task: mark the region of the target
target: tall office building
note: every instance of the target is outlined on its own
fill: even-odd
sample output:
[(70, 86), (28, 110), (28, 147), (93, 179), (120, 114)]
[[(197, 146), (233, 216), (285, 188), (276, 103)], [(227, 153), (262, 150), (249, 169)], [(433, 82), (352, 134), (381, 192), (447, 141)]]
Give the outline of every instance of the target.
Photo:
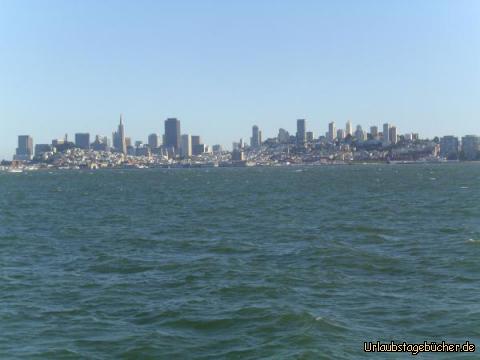
[(480, 159), (480, 137), (478, 136), (472, 135), (468, 135), (463, 137), (462, 138), (462, 152), (465, 160), (476, 160)]
[(90, 134), (88, 133), (76, 133), (75, 136), (75, 144), (77, 148), (84, 149), (90, 149)]
[(355, 138), (359, 141), (363, 141), (367, 140), (367, 137), (365, 132), (362, 128), (361, 125), (357, 125), (357, 127), (355, 133)]
[(192, 155), (200, 155), (206, 153), (208, 149), (208, 146), (204, 144), (198, 144), (194, 146), (192, 146)]
[(156, 149), (160, 147), (160, 139), (158, 134), (153, 133), (148, 136), (148, 144), (151, 149)]
[(390, 127), (389, 123), (384, 123), (383, 126), (383, 139), (382, 139), (384, 144), (389, 144), (390, 142)]
[(312, 143), (314, 140), (314, 133), (312, 131), (308, 131), (307, 133), (306, 131), (306, 138), (307, 142)]
[(36, 144), (35, 147), (35, 157), (39, 157), (46, 153), (51, 152), (53, 152), (53, 148), (52, 145), (48, 144)]
[(127, 153), (127, 147), (124, 128), (123, 122), (122, 115), (120, 115), (120, 122), (118, 126), (118, 130), (117, 131), (113, 133), (113, 145), (116, 151), (122, 153), (126, 155)]
[(253, 148), (257, 148), (261, 146), (261, 133), (257, 125), (254, 125), (252, 128), (252, 135), (250, 143), (250, 146)]
[(457, 137), (453, 136), (445, 136), (441, 138), (440, 143), (440, 156), (450, 160), (454, 160), (458, 159), (459, 153), (459, 140)]
[(396, 144), (398, 139), (397, 129), (396, 126), (391, 126), (389, 129), (389, 140), (391, 144)]
[(21, 161), (31, 160), (33, 156), (33, 138), (28, 135), (21, 135), (19, 136), (18, 137), (18, 146), (16, 149), (16, 153), (14, 157), (15, 160), (23, 160)]
[(345, 139), (346, 135), (346, 133), (344, 129), (338, 129), (337, 132), (337, 139), (341, 140)]
[(370, 129), (370, 134), (373, 140), (374, 139), (378, 139), (379, 134), (378, 131), (378, 127), (376, 126), (371, 126)]
[(328, 140), (333, 142), (336, 138), (336, 127), (335, 122), (332, 122), (328, 124)]
[(192, 147), (198, 145), (202, 143), (201, 141), (201, 137), (197, 135), (192, 135), (191, 137)]
[(296, 133), (297, 145), (305, 145), (306, 141), (306, 120), (304, 119), (298, 119), (297, 122), (297, 131)]
[(192, 139), (191, 135), (185, 134), (181, 136), (181, 150), (180, 152), (182, 157), (186, 157), (187, 158), (192, 156)]
[(347, 121), (346, 125), (345, 134), (346, 132), (345, 136), (349, 136), (347, 135), (353, 136), (353, 129), (351, 121), (349, 121), (351, 120)]
[(280, 143), (287, 143), (290, 141), (290, 137), (289, 132), (282, 128), (280, 128), (279, 131), (277, 138)]
[(181, 142), (180, 127), (180, 121), (176, 118), (168, 118), (165, 122), (165, 146), (174, 148), (175, 150), (179, 150)]

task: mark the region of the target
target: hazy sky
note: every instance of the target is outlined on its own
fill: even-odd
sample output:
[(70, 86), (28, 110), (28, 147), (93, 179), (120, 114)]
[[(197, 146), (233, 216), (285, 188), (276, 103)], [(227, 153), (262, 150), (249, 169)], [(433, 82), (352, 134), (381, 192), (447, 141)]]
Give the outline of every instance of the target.
[(124, 114), (127, 136), (145, 141), (149, 132), (163, 133), (163, 120), (169, 116), (181, 119), (182, 133), (199, 134), (210, 144), (218, 143), (230, 146), (232, 140), (242, 137), (249, 139), (252, 124), (258, 124), (266, 137), (276, 135), (280, 126), (294, 133), (296, 118), (307, 118), (307, 130), (313, 130), (316, 136), (326, 131), (328, 122), (335, 121), (342, 126), (349, 119), (366, 127), (387, 121), (396, 124), (401, 134), (411, 130), (425, 136), (451, 134), (480, 133), (480, 0), (391, 0), (313, 1), (247, 0), (228, 1), (188, 0), (163, 1), (115, 0), (47, 1), (0, 0), (0, 158), (12, 158), (18, 134), (31, 134), (35, 143), (44, 143), (68, 133), (72, 139), (75, 132), (110, 135), (117, 125), (120, 112)]

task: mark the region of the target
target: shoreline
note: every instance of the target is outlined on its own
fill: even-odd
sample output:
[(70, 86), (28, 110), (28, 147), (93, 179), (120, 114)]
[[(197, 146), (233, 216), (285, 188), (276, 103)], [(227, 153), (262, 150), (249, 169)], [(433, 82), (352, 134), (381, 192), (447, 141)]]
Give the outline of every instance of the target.
[(22, 167), (7, 167), (9, 166), (0, 167), (0, 173), (17, 173), (43, 171), (86, 171), (93, 172), (101, 170), (144, 170), (167, 169), (200, 169), (223, 168), (281, 168), (322, 167), (340, 166), (393, 165), (434, 165), (449, 164), (480, 163), (480, 161), (438, 160), (440, 161), (362, 161), (340, 162), (318, 163), (284, 163), (264, 164), (246, 163), (240, 164), (230, 163), (212, 164), (208, 163), (202, 164), (169, 164), (154, 166), (137, 166), (133, 165), (121, 166), (101, 167), (91, 168), (87, 166), (55, 167), (40, 166), (30, 165)]

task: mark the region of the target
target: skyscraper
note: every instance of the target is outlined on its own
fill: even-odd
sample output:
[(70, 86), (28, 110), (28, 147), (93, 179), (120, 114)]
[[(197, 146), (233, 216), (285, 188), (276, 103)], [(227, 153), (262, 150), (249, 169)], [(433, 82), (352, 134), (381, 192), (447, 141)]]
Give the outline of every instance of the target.
[(459, 140), (457, 137), (453, 136), (445, 136), (441, 138), (440, 143), (440, 155), (445, 158), (450, 160), (454, 160), (458, 159), (459, 153)]
[(348, 122), (347, 120), (345, 132), (345, 136), (349, 136), (347, 135), (353, 136), (353, 130), (351, 121), (349, 120)]
[(290, 139), (290, 137), (289, 132), (282, 128), (280, 128), (279, 131), (277, 138), (280, 143), (288, 143)]
[(378, 139), (378, 127), (376, 126), (371, 126), (370, 128), (370, 132), (372, 139)]
[(389, 123), (384, 123), (383, 126), (383, 139), (384, 144), (389, 144), (390, 142), (390, 136), (389, 130), (390, 132), (390, 127)]
[(306, 138), (307, 142), (312, 143), (314, 140), (314, 133), (311, 131), (307, 132), (306, 133)]
[(16, 150), (16, 153), (14, 157), (15, 160), (20, 160), (24, 161), (27, 160), (31, 160), (33, 155), (33, 138), (28, 135), (22, 135), (18, 136), (18, 146)]
[(198, 145), (202, 143), (201, 141), (201, 137), (197, 135), (192, 135), (191, 137), (192, 147)]
[(462, 146), (461, 144), (462, 151), (462, 155), (465, 160), (476, 160), (480, 159), (480, 138), (479, 136), (471, 135), (467, 135), (463, 137), (462, 138)]
[(363, 130), (361, 125), (357, 125), (355, 133), (355, 138), (359, 141), (365, 141), (367, 137), (365, 131)]
[(256, 148), (261, 146), (261, 133), (257, 125), (254, 125), (252, 128), (252, 135), (250, 143), (250, 145), (252, 148)]
[(335, 122), (330, 122), (328, 126), (328, 139), (333, 142), (336, 138), (336, 129)]
[(396, 126), (391, 126), (389, 129), (389, 140), (391, 144), (396, 144), (397, 142), (398, 137), (397, 130)]
[(296, 135), (297, 141), (297, 145), (305, 145), (306, 141), (306, 120), (304, 119), (298, 119), (297, 122), (297, 131)]
[(90, 134), (88, 133), (76, 133), (75, 136), (75, 144), (77, 148), (84, 149), (90, 149)]
[(158, 134), (153, 133), (148, 136), (148, 144), (151, 149), (156, 149), (160, 147), (160, 140)]
[(192, 139), (191, 135), (185, 134), (181, 136), (181, 156), (184, 157), (191, 157), (192, 155)]
[(120, 123), (119, 123), (117, 132), (113, 132), (113, 145), (116, 151), (122, 153), (126, 155), (127, 153), (127, 146), (125, 136), (124, 126), (123, 124), (122, 115), (120, 115)]
[(175, 150), (179, 150), (180, 148), (181, 141), (180, 128), (180, 121), (176, 118), (168, 118), (165, 122), (165, 144), (167, 147), (171, 147), (175, 149)]

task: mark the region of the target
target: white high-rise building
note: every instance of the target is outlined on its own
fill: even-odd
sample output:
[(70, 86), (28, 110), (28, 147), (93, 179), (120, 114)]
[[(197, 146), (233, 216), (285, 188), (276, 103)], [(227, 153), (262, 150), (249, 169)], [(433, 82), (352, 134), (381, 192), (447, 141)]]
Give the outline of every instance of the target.
[(182, 157), (191, 157), (192, 155), (192, 142), (191, 135), (187, 134), (185, 134), (181, 136), (181, 147), (180, 152)]
[(351, 121), (349, 121), (351, 120), (347, 121), (346, 126), (345, 133), (346, 131), (346, 136), (350, 135), (351, 137), (353, 134), (353, 129)]
[(345, 130), (343, 129), (338, 129), (337, 132), (337, 139), (341, 140), (345, 139), (346, 135), (345, 134)]

